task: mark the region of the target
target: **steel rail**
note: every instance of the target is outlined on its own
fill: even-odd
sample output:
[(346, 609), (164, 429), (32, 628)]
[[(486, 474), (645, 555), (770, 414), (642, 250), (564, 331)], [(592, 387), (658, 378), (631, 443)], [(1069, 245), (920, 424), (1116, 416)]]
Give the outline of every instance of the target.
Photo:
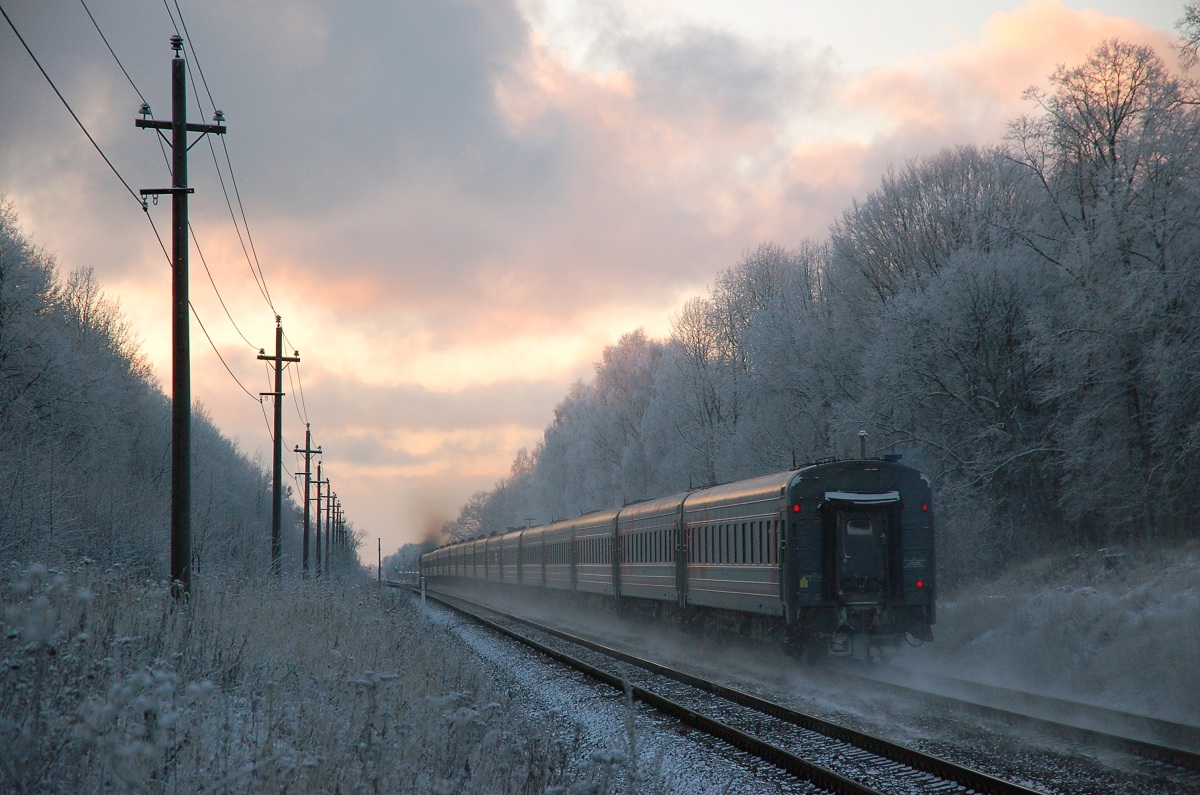
[[(460, 596), (445, 594), (466, 604), (492, 612), (508, 620), (716, 696), (728, 701), (866, 751), (919, 772), (926, 773), (987, 795), (1040, 795), (1039, 791), (922, 752), (839, 724), (804, 713), (753, 695), (613, 648), (575, 635), (515, 616)], [(466, 612), (440, 598), (431, 597), (459, 612)]]
[(480, 603), (454, 596), (469, 604), (490, 610), (516, 622), (662, 676), (704, 691), (729, 701), (859, 748), (919, 771), (927, 773), (988, 795), (1038, 795), (1038, 791), (922, 752), (915, 749), (802, 712), (753, 695), (577, 636), (499, 611)]
[[(822, 766), (808, 761), (792, 753), (635, 684), (625, 679), (524, 635), (431, 593), (426, 592), (428, 598), (453, 611), (523, 644), (555, 660), (621, 692), (629, 691), (631, 696), (654, 709), (706, 734), (713, 736), (740, 750), (757, 757), (799, 778), (838, 795), (884, 795), (878, 791)], [(467, 600), (463, 601), (513, 619), (519, 624), (523, 621)]]

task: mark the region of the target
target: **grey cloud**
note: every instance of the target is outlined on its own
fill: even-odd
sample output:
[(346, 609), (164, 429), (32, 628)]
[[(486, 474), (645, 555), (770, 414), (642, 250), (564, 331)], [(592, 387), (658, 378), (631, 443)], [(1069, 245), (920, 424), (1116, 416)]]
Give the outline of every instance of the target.
[(619, 40), (614, 46), (622, 61), (631, 65), (645, 102), (675, 114), (692, 115), (701, 111), (716, 111), (726, 118), (737, 122), (778, 121), (799, 102), (811, 107), (823, 101), (825, 89), (832, 76), (831, 68), (821, 59), (795, 52), (774, 52), (722, 31), (691, 27), (673, 33), (669, 36), (644, 36)]

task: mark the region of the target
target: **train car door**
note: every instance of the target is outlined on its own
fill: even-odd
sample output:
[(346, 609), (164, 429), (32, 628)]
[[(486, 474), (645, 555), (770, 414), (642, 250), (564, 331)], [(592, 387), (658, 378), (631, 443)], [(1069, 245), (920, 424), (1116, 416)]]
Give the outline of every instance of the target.
[(866, 508), (862, 506), (840, 508), (836, 513), (836, 532), (839, 576), (838, 581), (839, 591), (843, 593), (852, 592), (863, 594), (885, 592), (887, 581), (887, 532), (888, 522), (887, 511), (881, 508)]

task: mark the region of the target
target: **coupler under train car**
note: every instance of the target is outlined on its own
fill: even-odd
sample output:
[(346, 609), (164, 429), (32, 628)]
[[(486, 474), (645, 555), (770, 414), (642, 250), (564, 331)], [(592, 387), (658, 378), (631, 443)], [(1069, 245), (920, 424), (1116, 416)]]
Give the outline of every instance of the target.
[(914, 646), (933, 639), (932, 631), (928, 623), (910, 609), (892, 607), (884, 603), (872, 601), (845, 604), (838, 608), (805, 610), (801, 618), (788, 626), (786, 645), (789, 654), (807, 662), (814, 662), (831, 657), (861, 660), (886, 661), (894, 655), (905, 641)]

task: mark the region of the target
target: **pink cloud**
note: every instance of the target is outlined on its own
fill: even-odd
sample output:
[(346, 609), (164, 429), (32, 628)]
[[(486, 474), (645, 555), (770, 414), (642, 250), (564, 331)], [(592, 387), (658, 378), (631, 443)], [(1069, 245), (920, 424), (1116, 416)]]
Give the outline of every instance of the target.
[(938, 146), (956, 143), (999, 143), (1007, 121), (1029, 110), (1021, 95), (1029, 85), (1047, 85), (1047, 78), (1059, 64), (1079, 64), (1102, 39), (1117, 38), (1150, 45), (1168, 59), (1172, 38), (1161, 31), (1148, 29), (1134, 19), (1110, 16), (1094, 10), (1073, 10), (1054, 0), (1029, 0), (1028, 4), (1011, 12), (993, 13), (976, 40), (962, 42), (951, 49), (877, 70), (847, 84), (840, 100), (845, 108), (870, 108), (883, 115), (891, 135), (909, 137), (918, 131)]

